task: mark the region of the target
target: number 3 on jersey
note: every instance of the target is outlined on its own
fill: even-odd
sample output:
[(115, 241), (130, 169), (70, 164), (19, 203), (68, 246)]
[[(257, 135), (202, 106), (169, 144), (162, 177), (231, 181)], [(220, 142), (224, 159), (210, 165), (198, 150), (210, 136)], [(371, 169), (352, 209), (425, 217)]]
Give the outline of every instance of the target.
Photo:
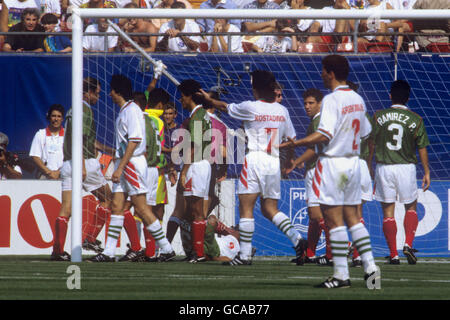
[(396, 151), (400, 150), (402, 146), (403, 128), (402, 126), (396, 123), (393, 123), (388, 126), (388, 131), (393, 132), (395, 131), (393, 130), (397, 130), (397, 134), (393, 134), (392, 138), (395, 143), (395, 144), (390, 143), (392, 142), (387, 142), (386, 145), (389, 150)]
[(353, 145), (352, 149), (354, 150), (358, 150), (358, 145), (357, 136), (360, 130), (360, 123), (359, 119), (354, 119), (352, 123), (352, 127), (354, 130), (354, 136)]

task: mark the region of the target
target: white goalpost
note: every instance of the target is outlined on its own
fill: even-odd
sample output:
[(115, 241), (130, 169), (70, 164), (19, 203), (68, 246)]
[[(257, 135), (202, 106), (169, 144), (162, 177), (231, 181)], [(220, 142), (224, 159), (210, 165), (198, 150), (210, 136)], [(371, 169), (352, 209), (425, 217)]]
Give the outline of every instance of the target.
[[(237, 9), (233, 10), (195, 9), (86, 9), (74, 8), (72, 12), (72, 115), (73, 123), (72, 146), (72, 214), (71, 237), (71, 261), (76, 262), (82, 262), (82, 154), (83, 150), (82, 141), (82, 129), (83, 108), (82, 93), (84, 72), (83, 49), (82, 41), (83, 37), (83, 19), (88, 18), (147, 18), (162, 19), (185, 18), (189, 19), (204, 18), (212, 19), (216, 18), (237, 19), (241, 18), (250, 19), (357, 19), (450, 19), (450, 10), (390, 10), (382, 11), (360, 10), (249, 10)], [(143, 57), (151, 64), (156, 65), (156, 59), (136, 45), (133, 40), (129, 37), (114, 24), (109, 21), (114, 30), (138, 50), (138, 54)], [(176, 86), (179, 78), (168, 70), (164, 70), (163, 75)], [(302, 94), (291, 93), (298, 99)]]

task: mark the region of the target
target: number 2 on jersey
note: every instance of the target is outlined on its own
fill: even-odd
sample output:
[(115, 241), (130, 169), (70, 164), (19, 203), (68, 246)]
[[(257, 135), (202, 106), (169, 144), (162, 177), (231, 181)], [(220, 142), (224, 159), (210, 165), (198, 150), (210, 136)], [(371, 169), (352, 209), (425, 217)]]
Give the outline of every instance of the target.
[(357, 136), (360, 130), (360, 123), (359, 119), (354, 119), (352, 123), (352, 127), (354, 130), (354, 138), (352, 148), (354, 150), (358, 150), (358, 144), (359, 140), (357, 143)]

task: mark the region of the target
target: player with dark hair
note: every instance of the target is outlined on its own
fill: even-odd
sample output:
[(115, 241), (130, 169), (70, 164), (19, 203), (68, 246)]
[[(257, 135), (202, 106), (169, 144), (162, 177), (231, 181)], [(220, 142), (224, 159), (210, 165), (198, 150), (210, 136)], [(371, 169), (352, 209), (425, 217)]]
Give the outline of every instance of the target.
[[(100, 252), (103, 250), (100, 246), (100, 242), (96, 238), (110, 213), (110, 208), (112, 196), (110, 188), (105, 179), (101, 171), (100, 164), (96, 157), (96, 149), (101, 144), (96, 141), (96, 126), (93, 113), (91, 106), (95, 105), (99, 99), (100, 89), (100, 84), (96, 78), (88, 77), (83, 80), (83, 166), (82, 170), (83, 180), (82, 186), (85, 191), (90, 192), (100, 201), (96, 209), (95, 218), (95, 224), (91, 224), (87, 232), (87, 236), (82, 245), (84, 249)], [(51, 260), (58, 261), (70, 261), (70, 255), (64, 251), (64, 245), (67, 232), (68, 222), (71, 216), (72, 188), (72, 108), (66, 113), (66, 118), (63, 151), (64, 156), (62, 168), (60, 173), (62, 181), (62, 200), (60, 212), (55, 224), (55, 233), (53, 249)], [(106, 151), (110, 151), (104, 146)]]
[(347, 226), (354, 244), (361, 255), (366, 280), (370, 278), (376, 281), (380, 276), (379, 268), (375, 264), (368, 231), (358, 218), (357, 205), (361, 203), (361, 189), (359, 156), (361, 138), (369, 135), (371, 131), (371, 124), (365, 116), (366, 109), (364, 101), (358, 94), (349, 88), (346, 82), (350, 69), (347, 59), (343, 56), (337, 55), (328, 55), (322, 61), (322, 77), (325, 87), (334, 91), (323, 98), (320, 121), (317, 130), (306, 137), (294, 142), (298, 146), (311, 146), (324, 144), (316, 164), (312, 186), (315, 196), (320, 204), (326, 223), (330, 230), (330, 241), (332, 250), (334, 269), (334, 275), (317, 286), (324, 288), (343, 288), (351, 286), (347, 261), (348, 247), (348, 239)]
[(211, 121), (209, 115), (202, 106), (203, 100), (202, 96), (196, 94), (201, 91), (201, 85), (196, 81), (192, 79), (188, 79), (183, 81), (179, 84), (178, 88), (181, 93), (180, 101), (183, 108), (189, 111), (190, 115), (183, 126), (188, 130), (190, 137), (190, 153), (184, 156), (184, 163), (180, 175), (179, 184), (184, 187), (183, 195), (186, 201), (186, 211), (192, 214), (193, 220), (191, 225), (194, 254), (190, 262), (193, 263), (205, 261), (204, 250), (204, 236), (206, 225), (206, 213), (204, 209), (204, 200), (208, 199), (210, 181), (211, 177), (211, 167), (208, 159), (204, 159), (204, 152), (209, 143), (206, 134), (211, 135)]
[[(304, 260), (305, 263), (315, 263), (322, 265), (332, 265), (332, 258), (331, 249), (329, 241), (329, 231), (326, 226), (320, 206), (313, 190), (313, 181), (316, 163), (321, 146), (318, 146), (318, 152), (315, 151), (314, 147), (308, 147), (304, 153), (294, 161), (292, 167), (288, 169), (288, 173), (296, 167), (305, 167), (305, 185), (307, 202), (309, 219), (308, 232), (308, 246)], [(323, 94), (319, 89), (311, 88), (303, 92), (302, 96), (304, 101), (304, 106), (307, 116), (310, 117), (311, 121), (305, 134), (309, 135), (316, 131), (320, 120), (320, 111)], [(315, 254), (317, 244), (323, 229), (325, 233), (326, 239), (326, 254), (317, 258)]]
[(60, 170), (63, 163), (63, 153), (64, 131), (62, 124), (64, 117), (64, 107), (59, 104), (52, 104), (49, 108), (46, 114), (46, 119), (49, 124), (46, 128), (38, 130), (35, 135), (32, 142), (29, 155), (31, 156), (39, 171), (38, 176), (39, 178), (52, 179), (58, 179), (60, 175)]
[(378, 111), (374, 114), (374, 144), (371, 149), (371, 156), (375, 152), (376, 169), (375, 180), (375, 199), (381, 202), (384, 216), (383, 229), (390, 252), (389, 264), (400, 264), (397, 251), (396, 236), (397, 228), (394, 216), (396, 200), (404, 204), (406, 213), (404, 218), (405, 240), (403, 252), (407, 259), (409, 264), (416, 264), (417, 259), (414, 253), (418, 251), (413, 248), (413, 242), (418, 223), (418, 219), (416, 210), (418, 194), (416, 176), (416, 166), (417, 162), (416, 153), (417, 148), (424, 171), (424, 176), (422, 182), (422, 188), (425, 192), (430, 186), (430, 174), (427, 149), (429, 142), (423, 120), (419, 115), (408, 109), (406, 105), (410, 95), (410, 86), (405, 80), (397, 80), (392, 83), (390, 93), (392, 104), (390, 108)]
[(159, 261), (169, 261), (175, 257), (175, 253), (165, 236), (160, 223), (146, 202), (146, 194), (149, 190), (147, 183), (147, 162), (145, 157), (146, 143), (145, 120), (138, 105), (132, 101), (133, 93), (131, 80), (122, 75), (113, 75), (110, 84), (110, 94), (114, 103), (120, 106), (120, 111), (116, 121), (116, 151), (115, 170), (112, 176), (113, 186), (113, 195), (111, 219), (108, 231), (106, 244), (104, 252), (87, 260), (91, 262), (115, 262), (114, 254), (124, 221), (124, 209), (125, 201), (128, 195), (137, 215), (141, 218), (145, 227), (155, 239), (161, 250)]
[(278, 201), (281, 195), (280, 187), (281, 179), (279, 152), (277, 146), (286, 137), (295, 138), (295, 131), (286, 108), (280, 104), (276, 102), (276, 81), (274, 76), (271, 72), (263, 70), (256, 70), (251, 73), (252, 87), (255, 101), (246, 101), (239, 104), (232, 103), (228, 104), (222, 101), (211, 99), (207, 93), (202, 91), (203, 96), (209, 104), (226, 112), (235, 119), (242, 120), (248, 140), (247, 148), (248, 152), (245, 157), (238, 185), (240, 219), (239, 223), (240, 241), (240, 253), (228, 264), (235, 265), (251, 265), (252, 240), (255, 227), (253, 212), (258, 197), (260, 197), (262, 214), (274, 224), (288, 237), (295, 247), (296, 255), (298, 259), (303, 256), (307, 243), (293, 227), (288, 217), (278, 209)]

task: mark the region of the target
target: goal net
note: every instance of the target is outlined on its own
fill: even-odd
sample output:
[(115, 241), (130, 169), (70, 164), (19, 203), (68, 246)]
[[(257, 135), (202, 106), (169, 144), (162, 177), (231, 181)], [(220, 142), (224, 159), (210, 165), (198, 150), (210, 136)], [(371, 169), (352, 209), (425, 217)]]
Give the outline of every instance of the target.
[[(112, 147), (114, 139), (114, 124), (118, 111), (109, 96), (109, 82), (113, 74), (123, 74), (132, 80), (135, 91), (145, 91), (153, 76), (154, 61), (162, 60), (170, 77), (163, 75), (156, 85), (169, 93), (178, 111), (177, 122), (181, 123), (188, 115), (181, 107), (176, 81), (192, 78), (200, 82), (205, 92), (215, 85), (226, 89), (220, 98), (227, 102), (239, 102), (253, 99), (250, 80), (250, 71), (258, 69), (271, 70), (283, 88), (283, 104), (287, 107), (297, 133), (297, 137), (304, 137), (310, 120), (304, 111), (302, 93), (309, 88), (318, 88), (325, 94), (329, 92), (323, 87), (321, 76), (321, 64), (322, 54), (303, 55), (299, 54), (219, 54), (200, 53), (196, 54), (155, 53), (148, 57), (140, 53), (130, 54), (83, 54), (79, 37), (81, 33), (79, 21), (74, 17), (73, 62), (73, 107), (81, 105), (80, 94), (80, 78), (91, 76), (99, 80), (102, 88), (98, 104), (93, 107), (96, 118), (98, 140)], [(441, 184), (450, 179), (449, 127), (446, 123), (450, 118), (448, 107), (450, 103), (449, 91), (450, 75), (448, 56), (433, 54), (428, 55), (414, 54), (347, 54), (351, 69), (350, 80), (360, 85), (358, 92), (364, 99), (371, 115), (377, 110), (390, 106), (389, 89), (394, 79), (406, 79), (412, 87), (412, 95), (408, 106), (424, 118), (431, 145), (429, 149), (432, 186), (429, 192), (420, 193), (418, 211), (420, 221), (415, 244), (421, 254), (433, 256), (448, 255), (448, 225), (444, 217), (444, 200), (449, 198)], [(279, 203), (280, 210), (290, 217), (298, 231), (306, 238), (308, 225), (303, 178), (304, 170), (297, 169), (282, 181), (282, 197)], [(269, 256), (290, 256), (295, 254), (290, 241), (271, 223), (261, 216), (258, 202), (254, 212), (256, 225), (253, 243), (258, 255)], [(373, 201), (364, 205), (363, 216), (371, 236), (374, 253), (377, 257), (389, 255), (382, 229), (383, 216), (380, 204)], [(142, 16), (142, 11), (116, 9), (106, 10), (78, 10), (73, 13), (82, 17), (123, 17)], [(227, 224), (239, 223), (238, 201), (236, 195), (232, 193), (221, 198), (221, 205), (234, 213), (233, 219), (226, 220)], [(403, 222), (404, 209), (398, 204), (396, 211), (399, 247), (403, 245)], [(229, 166), (227, 179), (235, 185), (240, 173), (241, 164), (235, 163)], [(231, 129), (239, 129), (242, 124), (225, 114), (219, 115)], [(185, 10), (184, 14), (194, 18), (204, 14), (204, 10)], [(324, 253), (325, 242), (323, 234), (319, 241), (317, 254)], [(174, 204), (166, 205), (165, 222), (170, 214)], [(72, 234), (72, 249), (82, 239)], [(265, 9), (264, 17), (269, 17), (280, 13)], [(422, 166), (418, 165), (418, 180), (423, 176)], [(75, 218), (72, 233), (79, 232)], [(295, 152), (299, 155), (305, 150), (300, 148)], [(74, 177), (79, 169), (74, 165)], [(75, 204), (73, 216), (79, 208)], [(231, 10), (218, 10), (222, 14)], [(172, 15), (178, 10), (170, 10)], [(324, 13), (318, 12), (318, 17)]]

